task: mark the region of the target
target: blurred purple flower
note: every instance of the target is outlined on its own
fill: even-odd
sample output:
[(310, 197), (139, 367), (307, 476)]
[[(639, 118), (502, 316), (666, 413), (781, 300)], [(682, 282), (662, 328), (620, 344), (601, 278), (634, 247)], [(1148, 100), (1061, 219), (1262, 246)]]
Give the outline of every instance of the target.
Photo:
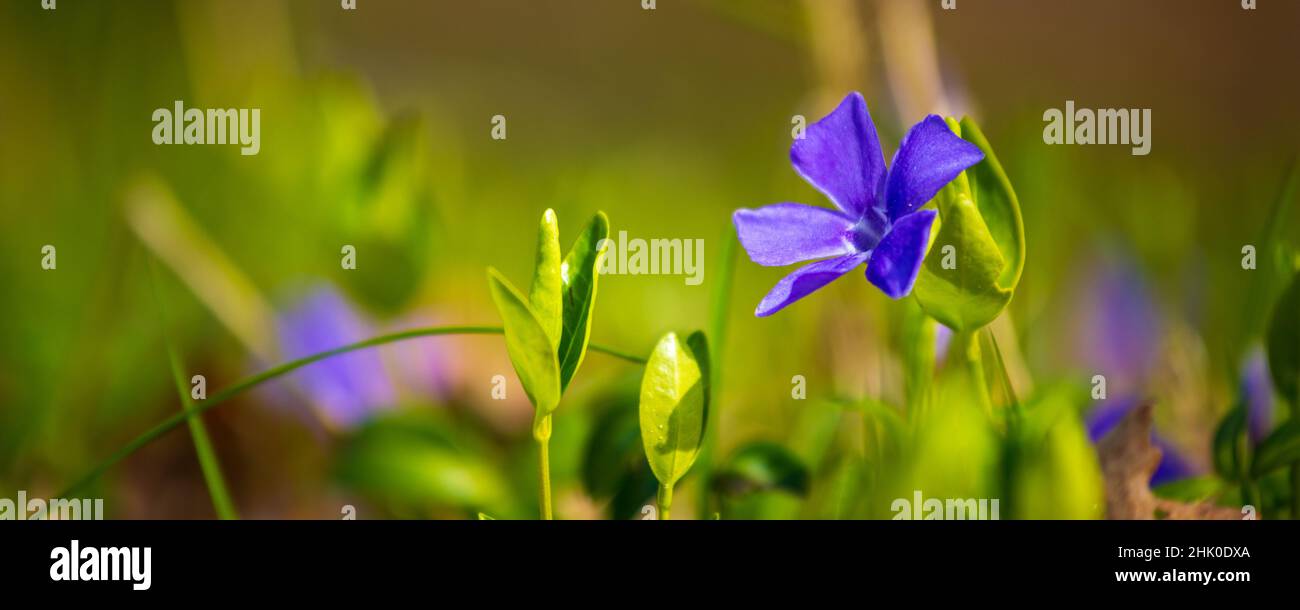
[[(1199, 474), (1199, 469), (1179, 452), (1177, 448), (1153, 431), (1151, 443), (1161, 451), (1161, 460), (1150, 480), (1150, 486), (1156, 486)], [(1118, 398), (1104, 402), (1101, 406), (1093, 409), (1085, 418), (1085, 424), (1089, 438), (1095, 444), (1120, 422), (1126, 414), (1139, 404), (1139, 400)]]
[(1125, 257), (1111, 256), (1098, 265), (1085, 292), (1083, 323), (1078, 328), (1078, 341), (1082, 345), (1085, 365), (1106, 375), (1108, 390), (1122, 394), (1140, 392), (1156, 362), (1162, 337), (1161, 316), (1143, 276)]
[(755, 312), (758, 317), (769, 316), (863, 264), (867, 263), (866, 278), (892, 298), (898, 299), (911, 291), (928, 246), (931, 227), (937, 213), (933, 210), (920, 210), (942, 187), (985, 157), (977, 147), (957, 137), (941, 117), (932, 114), (911, 128), (902, 141), (890, 167), (886, 167), (876, 131), (863, 96), (854, 91), (829, 115), (808, 127), (804, 138), (795, 142), (789, 155), (796, 171), (834, 203), (838, 210), (793, 203), (779, 203), (756, 209), (738, 209), (732, 217), (740, 242), (755, 263), (766, 266), (784, 266), (822, 258), (787, 275), (762, 299)]
[[(393, 406), (395, 395), (379, 354), (373, 350), (362, 350), (332, 357), (306, 366), (292, 375), (311, 401), (331, 424), (345, 428), (351, 427), (364, 420), (376, 410)], [(372, 329), (338, 292), (327, 286), (315, 290), (288, 310), (279, 320), (278, 333), (284, 355), (290, 359), (299, 358), (373, 337)]]
[(1252, 444), (1257, 444), (1265, 438), (1271, 430), (1274, 406), (1274, 399), (1267, 359), (1262, 348), (1257, 347), (1252, 349), (1243, 367), (1241, 385), (1241, 397), (1247, 408), (1248, 436)]

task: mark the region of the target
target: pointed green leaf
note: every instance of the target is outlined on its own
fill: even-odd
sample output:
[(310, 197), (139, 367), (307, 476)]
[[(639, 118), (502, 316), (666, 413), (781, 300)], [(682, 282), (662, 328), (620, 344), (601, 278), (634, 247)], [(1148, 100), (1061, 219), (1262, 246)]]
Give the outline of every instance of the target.
[(918, 301), (927, 314), (956, 331), (974, 331), (986, 325), (996, 318), (1010, 301), (1022, 271), (1024, 259), (1024, 236), (1018, 201), (993, 151), (974, 122), (967, 118), (959, 124), (950, 119), (949, 124), (955, 133), (979, 147), (985, 153), (985, 159), (965, 172), (943, 189), (935, 199), (940, 215), (930, 251), (925, 260), (914, 288)]
[(640, 422), (643, 445), (652, 470), (662, 485), (670, 488), (690, 469), (701, 446), (708, 405), (707, 376), (708, 372), (707, 347), (702, 333), (695, 333), (685, 344), (673, 333), (668, 333), (658, 343), (649, 359), (642, 382), (640, 398)]
[(1267, 349), (1270, 372), (1275, 386), (1280, 395), (1292, 403), (1293, 416), (1300, 416), (1300, 353), (1300, 272), (1292, 278), (1290, 285), (1275, 304), (1269, 325), (1267, 339)]
[(1264, 476), (1281, 467), (1300, 461), (1300, 420), (1293, 419), (1278, 428), (1263, 441), (1259, 445), (1256, 450), (1251, 470), (1253, 477), (1258, 478)]
[(535, 268), (528, 302), (530, 307), (546, 334), (552, 345), (558, 345), (560, 341), (562, 322), (562, 294), (558, 220), (553, 209), (546, 209), (539, 226)]
[(597, 290), (598, 269), (608, 248), (606, 241), (609, 234), (608, 220), (604, 213), (598, 212), (568, 252), (560, 269), (560, 274), (563, 298), (562, 327), (558, 344), (558, 358), (560, 365), (561, 391), (565, 390), (585, 356), (590, 335), (591, 321)]
[(542, 326), (517, 289), (495, 269), (488, 268), (489, 283), (493, 299), (502, 317), (508, 353), (514, 368), (530, 400), (541, 415), (548, 415), (557, 407), (560, 397), (559, 368), (554, 347)]

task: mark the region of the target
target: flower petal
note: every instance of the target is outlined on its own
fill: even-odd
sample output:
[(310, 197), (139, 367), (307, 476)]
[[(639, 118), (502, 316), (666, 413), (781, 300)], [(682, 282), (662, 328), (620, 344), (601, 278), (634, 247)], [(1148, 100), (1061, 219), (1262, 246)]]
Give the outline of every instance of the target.
[(780, 203), (756, 209), (740, 209), (733, 213), (733, 220), (740, 242), (755, 263), (767, 266), (782, 266), (810, 260), (853, 253), (852, 236), (853, 221), (831, 209), (792, 203)]
[(866, 272), (866, 278), (891, 298), (897, 299), (909, 293), (916, 279), (929, 244), (931, 227), (938, 212), (926, 209), (904, 216), (896, 221), (874, 250)]
[[(342, 427), (353, 427), (379, 410), (394, 406), (395, 393), (379, 353), (373, 349), (344, 354), (305, 366), (293, 375), (306, 395), (332, 424)], [(315, 290), (280, 318), (277, 329), (283, 353), (287, 358), (298, 358), (374, 336), (372, 328), (341, 294), (331, 287), (322, 287)]]
[(944, 120), (937, 115), (930, 115), (911, 128), (901, 143), (891, 165), (885, 191), (885, 197), (891, 221), (910, 213), (930, 200), (945, 186), (969, 167), (983, 160), (984, 154), (979, 148), (955, 135)]
[(802, 177), (832, 200), (839, 208), (855, 220), (862, 217), (870, 206), (884, 206), (880, 200), (883, 192), (886, 169), (877, 134), (865, 101), (860, 93), (854, 92), (847, 96), (833, 112), (807, 128), (804, 138), (794, 142), (790, 153), (792, 164)]
[(765, 317), (774, 313), (842, 276), (868, 260), (870, 253), (856, 253), (845, 256), (815, 262), (800, 268), (780, 280), (772, 290), (765, 296), (756, 309), (755, 314), (759, 317)]

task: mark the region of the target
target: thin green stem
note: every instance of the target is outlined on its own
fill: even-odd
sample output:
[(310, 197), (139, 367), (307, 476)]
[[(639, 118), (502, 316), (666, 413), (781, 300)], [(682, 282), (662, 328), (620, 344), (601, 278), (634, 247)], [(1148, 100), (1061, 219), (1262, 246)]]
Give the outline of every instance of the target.
[(673, 489), (670, 485), (661, 484), (658, 490), (657, 498), (658, 520), (670, 520), (670, 513)]
[(979, 330), (956, 332), (953, 337), (949, 352), (961, 368), (961, 374), (971, 396), (985, 412), (991, 412), (992, 403), (985, 379), (978, 337)]
[(548, 439), (538, 440), (539, 454), (540, 489), (540, 502), (542, 519), (547, 520), (553, 520), (553, 516), (550, 473), (549, 462), (549, 437)]
[[(280, 364), (264, 371), (246, 378), (215, 394), (191, 409), (169, 417), (143, 433), (115, 452), (63, 492), (57, 497), (72, 497), (99, 478), (104, 472), (143, 447), (148, 445), (183, 423), (263, 383), (282, 376), (302, 367), (334, 356), (381, 345), (422, 337), (446, 335), (489, 335), (502, 334), (502, 327), (472, 326), (452, 326), (416, 329), (384, 335), (342, 346)], [(590, 344), (589, 349), (640, 364), (645, 364), (645, 359), (629, 355), (607, 347)]]
[(538, 444), (539, 452), (539, 480), (540, 488), (539, 497), (540, 515), (543, 520), (553, 520), (553, 509), (549, 461), (549, 442), (552, 430), (552, 415), (542, 415), (538, 412), (533, 424), (533, 435)]
[[(219, 461), (203, 421), (201, 417), (192, 417), (188, 422), (197, 457), (214, 510), (218, 518), (224, 520), (238, 520), (238, 515), (228, 490)], [(165, 344), (172, 376), (181, 404), (182, 414), (193, 410), (194, 404), (190, 394), (180, 357), (171, 339), (167, 326), (169, 317), (160, 290), (156, 266), (150, 258), (150, 265), (154, 295), (159, 309), (162, 334)]]

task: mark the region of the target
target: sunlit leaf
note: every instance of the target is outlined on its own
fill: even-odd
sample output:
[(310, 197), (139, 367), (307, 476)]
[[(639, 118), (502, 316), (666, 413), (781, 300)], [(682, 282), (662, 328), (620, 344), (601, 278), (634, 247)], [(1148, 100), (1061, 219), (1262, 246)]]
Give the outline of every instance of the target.
[(975, 122), (967, 116), (961, 120), (958, 135), (975, 145), (985, 154), (985, 160), (967, 170), (970, 190), (993, 240), (1004, 260), (1004, 266), (998, 281), (999, 286), (1007, 290), (1014, 290), (1017, 286), (1023, 270), (1025, 249), (1024, 227), (1017, 196), (991, 146)]
[(652, 470), (663, 486), (672, 487), (691, 467), (701, 446), (708, 407), (708, 360), (707, 347), (702, 333), (695, 333), (684, 343), (671, 331), (659, 341), (649, 359), (642, 382), (640, 397), (640, 422), (643, 445)]
[(555, 212), (551, 209), (546, 209), (539, 225), (534, 272), (528, 302), (530, 308), (544, 331), (551, 345), (555, 346), (559, 345), (563, 320), (563, 305), (558, 221)]
[(590, 334), (592, 314), (596, 297), (599, 265), (608, 247), (604, 242), (609, 236), (609, 223), (604, 213), (598, 212), (568, 252), (560, 268), (560, 275), (562, 290), (562, 327), (558, 342), (558, 358), (560, 365), (561, 390), (565, 390), (585, 357)]
[(969, 169), (942, 190), (935, 199), (940, 215), (930, 251), (925, 260), (914, 288), (917, 299), (927, 314), (956, 331), (973, 331), (986, 325), (998, 316), (1011, 299), (1023, 268), (1024, 254), (1023, 226), (1017, 198), (991, 148), (974, 122), (967, 118), (959, 124), (950, 119), (948, 124), (955, 132), (980, 148), (985, 153), (985, 160)]
[(557, 407), (560, 397), (559, 367), (553, 344), (520, 293), (497, 270), (489, 268), (488, 275), (492, 296), (503, 321), (508, 354), (521, 384), (540, 416), (548, 415)]

